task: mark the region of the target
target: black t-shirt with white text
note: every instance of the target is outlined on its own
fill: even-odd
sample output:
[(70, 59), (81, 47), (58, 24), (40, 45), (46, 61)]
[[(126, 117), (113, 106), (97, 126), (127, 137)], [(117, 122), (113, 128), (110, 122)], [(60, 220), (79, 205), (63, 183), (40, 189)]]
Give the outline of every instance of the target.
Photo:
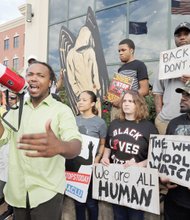
[(153, 123), (147, 120), (142, 120), (138, 122), (134, 121), (122, 120), (116, 119), (111, 122), (111, 123), (109, 127), (105, 145), (106, 147), (111, 149), (110, 162), (113, 163), (123, 164), (127, 160), (134, 159), (136, 163), (137, 162), (140, 162), (146, 159), (147, 159), (148, 151), (149, 140), (150, 134), (158, 134), (157, 130), (153, 124)]

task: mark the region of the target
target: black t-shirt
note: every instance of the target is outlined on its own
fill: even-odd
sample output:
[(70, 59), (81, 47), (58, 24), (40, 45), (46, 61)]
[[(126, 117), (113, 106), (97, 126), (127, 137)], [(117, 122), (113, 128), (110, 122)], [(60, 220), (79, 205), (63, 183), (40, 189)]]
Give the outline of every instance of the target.
[(155, 127), (150, 121), (146, 120), (142, 120), (138, 122), (138, 123), (134, 121), (122, 120), (117, 119), (112, 121), (109, 127), (108, 132), (106, 139), (106, 147), (111, 149), (110, 162), (113, 163), (123, 164), (127, 160), (129, 160), (133, 158), (136, 162), (140, 162), (146, 159), (147, 159), (148, 151), (149, 140), (150, 134), (156, 134), (158, 133), (156, 128)]
[(118, 72), (122, 74), (133, 78), (134, 79), (131, 90), (132, 89), (135, 90), (137, 90), (139, 89), (139, 81), (146, 79), (148, 79), (147, 67), (146, 66), (143, 61), (137, 60), (135, 60), (128, 63), (123, 64), (118, 70)]
[[(184, 114), (170, 121), (167, 128), (166, 134), (171, 135), (190, 135), (190, 118), (186, 115), (188, 114)], [(185, 187), (178, 185), (176, 188), (172, 189), (169, 190), (167, 196), (174, 201), (180, 206), (188, 208), (190, 208), (190, 190), (186, 187)]]

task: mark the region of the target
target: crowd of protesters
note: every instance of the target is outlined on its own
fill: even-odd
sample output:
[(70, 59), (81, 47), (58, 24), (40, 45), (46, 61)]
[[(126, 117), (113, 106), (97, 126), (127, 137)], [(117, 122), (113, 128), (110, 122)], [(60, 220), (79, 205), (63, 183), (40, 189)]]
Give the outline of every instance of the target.
[[(81, 151), (82, 138), (81, 134), (99, 138), (99, 145), (95, 160), (90, 162), (101, 163), (105, 166), (112, 164), (121, 164), (126, 168), (130, 166), (147, 167), (149, 139), (151, 134), (190, 135), (190, 77), (186, 73), (179, 78), (160, 80), (158, 74), (155, 78), (152, 91), (157, 115), (154, 123), (148, 120), (149, 112), (145, 98), (149, 93), (149, 85), (148, 72), (146, 66), (142, 61), (135, 59), (135, 43), (130, 39), (124, 39), (118, 44), (119, 57), (122, 63), (117, 73), (133, 78), (131, 89), (127, 90), (124, 95), (110, 103), (111, 109), (111, 121), (107, 128), (105, 121), (98, 114), (96, 107), (97, 96), (93, 91), (86, 90), (79, 94), (77, 108), (81, 114), (75, 117), (70, 107), (62, 103), (58, 96), (52, 93), (58, 93), (63, 84), (63, 74), (61, 70), (59, 80), (55, 84), (55, 74), (51, 66), (34, 58), (29, 59), (25, 77), (28, 84), (28, 97), (24, 100), (21, 123), (19, 130), (15, 131), (1, 119), (0, 126), (0, 146), (9, 146), (6, 163), (7, 171), (6, 184), (1, 184), (0, 200), (1, 204), (5, 201), (8, 205), (9, 215), (0, 215), (0, 219), (5, 219), (11, 214), (15, 220), (61, 220), (64, 206), (64, 194), (66, 186), (65, 168), (81, 162), (76, 160)], [(159, 179), (167, 190), (164, 203), (164, 220), (188, 220), (190, 216), (190, 192), (188, 188), (171, 183), (169, 179)], [(98, 200), (92, 199), (93, 184), (91, 179), (86, 203), (75, 202), (76, 220), (85, 220), (87, 215), (89, 220), (98, 220), (99, 213)], [(113, 204), (113, 220), (145, 220), (144, 211)], [(174, 33), (175, 46), (179, 47), (190, 44), (190, 23), (184, 22), (177, 26)], [(5, 116), (10, 125), (16, 126), (18, 114), (18, 108), (8, 109), (4, 96), (4, 92), (1, 92), (1, 118), (5, 111), (9, 111)], [(14, 102), (8, 106), (18, 105), (19, 100), (16, 94), (10, 92), (9, 97), (10, 104), (14, 99)], [(132, 150), (125, 152), (119, 147), (129, 142)], [(138, 133), (138, 138), (123, 132), (126, 128)], [(179, 131), (180, 126), (184, 127)]]

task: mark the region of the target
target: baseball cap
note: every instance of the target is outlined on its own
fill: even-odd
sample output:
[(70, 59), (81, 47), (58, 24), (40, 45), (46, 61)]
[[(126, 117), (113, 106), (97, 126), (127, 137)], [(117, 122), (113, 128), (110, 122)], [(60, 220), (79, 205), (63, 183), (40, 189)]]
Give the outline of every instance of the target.
[(37, 60), (37, 57), (34, 55), (30, 55), (27, 59), (28, 63), (30, 60)]
[(181, 29), (187, 29), (190, 33), (190, 23), (186, 22), (183, 22), (179, 24), (176, 28), (174, 32), (174, 35), (178, 33)]
[(185, 92), (189, 94), (190, 94), (190, 80), (186, 82), (184, 87), (180, 88), (178, 88), (175, 90), (177, 93), (181, 93)]

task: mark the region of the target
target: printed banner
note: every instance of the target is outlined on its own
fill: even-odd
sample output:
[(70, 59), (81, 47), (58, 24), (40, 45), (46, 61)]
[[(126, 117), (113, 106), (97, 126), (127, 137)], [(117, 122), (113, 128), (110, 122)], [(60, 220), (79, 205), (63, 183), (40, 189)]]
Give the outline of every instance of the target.
[(107, 96), (108, 101), (112, 102), (112, 101), (116, 100), (122, 96), (127, 89), (128, 91), (131, 87), (133, 82), (133, 78), (128, 76), (126, 76), (122, 74), (116, 73), (113, 78), (110, 84)]
[(80, 155), (73, 159), (67, 160), (66, 163), (66, 184), (67, 182), (66, 190), (65, 194), (74, 199), (85, 204), (86, 200), (89, 186), (91, 178), (92, 170), (92, 166), (99, 144), (99, 140), (100, 139), (85, 135), (82, 135), (82, 150), (80, 154)]
[(101, 164), (94, 164), (93, 169), (93, 198), (124, 206), (130, 207), (136, 209), (142, 210), (153, 213), (160, 214), (159, 189), (158, 173), (156, 169), (144, 168), (143, 167), (131, 166), (125, 169), (123, 165), (117, 164), (111, 164), (108, 166), (104, 166)]
[(149, 146), (148, 165), (149, 167), (158, 169), (160, 178), (161, 177), (169, 177), (170, 181), (183, 186), (190, 187), (190, 137), (188, 136), (174, 135), (151, 135), (150, 138)]
[(165, 79), (181, 77), (184, 74), (190, 77), (190, 45), (183, 45), (185, 46), (178, 47), (174, 49), (161, 52), (160, 54), (159, 71), (159, 79)]

